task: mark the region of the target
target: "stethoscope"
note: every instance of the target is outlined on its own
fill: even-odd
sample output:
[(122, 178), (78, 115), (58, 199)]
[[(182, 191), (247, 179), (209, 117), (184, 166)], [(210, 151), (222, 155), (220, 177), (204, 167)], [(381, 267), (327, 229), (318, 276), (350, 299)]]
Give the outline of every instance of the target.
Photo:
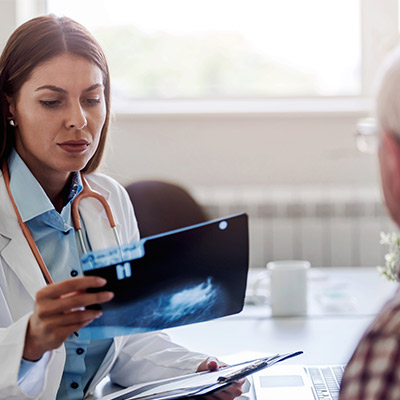
[[(83, 190), (77, 195), (72, 204), (72, 218), (75, 229), (77, 231), (81, 247), (83, 252), (87, 254), (87, 248), (83, 239), (82, 229), (78, 207), (81, 200), (85, 198), (92, 197), (100, 201), (104, 208), (111, 228), (112, 228), (117, 244), (120, 248), (121, 243), (111, 209), (106, 199), (99, 193), (91, 189), (82, 175)], [(10, 177), (7, 164), (4, 160), (2, 167), (2, 171), (7, 191), (14, 209), (19, 224), (33, 254), (43, 274), (45, 279), (48, 284), (53, 283), (51, 276), (45, 264), (37, 246), (27, 225), (22, 219), (11, 192), (10, 185)]]

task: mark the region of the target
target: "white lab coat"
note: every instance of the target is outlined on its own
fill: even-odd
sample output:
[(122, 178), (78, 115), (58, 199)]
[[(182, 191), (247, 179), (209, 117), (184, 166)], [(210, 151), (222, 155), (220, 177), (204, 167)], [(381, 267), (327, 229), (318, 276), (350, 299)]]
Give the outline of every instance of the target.
[[(2, 174), (0, 172), (0, 399), (23, 399), (30, 398), (19, 388), (17, 381), (27, 324), (33, 309), (35, 293), (46, 284), (39, 267), (19, 226), (7, 192)], [(186, 349), (172, 343), (166, 334), (159, 332), (153, 332), (144, 334), (116, 338), (92, 382), (89, 393), (93, 392), (98, 382), (109, 374), (113, 382), (125, 386), (157, 379), (194, 372), (199, 364), (207, 357), (203, 354), (190, 352)], [(118, 228), (122, 243), (138, 240), (139, 235), (132, 206), (125, 190), (113, 180), (101, 174), (92, 174), (87, 177), (89, 185), (104, 196), (111, 206)], [(93, 249), (103, 248), (115, 245), (115, 240), (102, 206), (97, 200), (91, 198), (80, 201), (80, 210)], [(52, 351), (44, 373), (36, 383), (42, 386), (42, 392), (37, 398), (51, 400), (55, 399), (65, 363), (65, 347), (61, 347)]]

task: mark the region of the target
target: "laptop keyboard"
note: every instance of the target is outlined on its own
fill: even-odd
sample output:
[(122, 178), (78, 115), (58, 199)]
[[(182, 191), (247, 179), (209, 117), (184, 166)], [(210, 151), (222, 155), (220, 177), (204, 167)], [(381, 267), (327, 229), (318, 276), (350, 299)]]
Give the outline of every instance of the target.
[(337, 400), (339, 397), (339, 393), (340, 385), (344, 370), (344, 366), (340, 366), (318, 367), (307, 367), (309, 374), (316, 392), (317, 399), (333, 400)]

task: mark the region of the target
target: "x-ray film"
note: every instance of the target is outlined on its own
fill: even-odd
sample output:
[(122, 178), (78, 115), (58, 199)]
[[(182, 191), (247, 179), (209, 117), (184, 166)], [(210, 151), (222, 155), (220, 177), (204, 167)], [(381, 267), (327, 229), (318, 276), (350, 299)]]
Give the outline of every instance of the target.
[(240, 312), (243, 307), (248, 268), (248, 225), (246, 213), (196, 225), (142, 239), (138, 242), (85, 253), (82, 257), (82, 267), (85, 275), (101, 276), (107, 280), (107, 285), (100, 289), (114, 292), (114, 297), (110, 302), (91, 306), (103, 310), (103, 315), (81, 330), (90, 335), (91, 339), (97, 339), (164, 329), (172, 327), (205, 321)]

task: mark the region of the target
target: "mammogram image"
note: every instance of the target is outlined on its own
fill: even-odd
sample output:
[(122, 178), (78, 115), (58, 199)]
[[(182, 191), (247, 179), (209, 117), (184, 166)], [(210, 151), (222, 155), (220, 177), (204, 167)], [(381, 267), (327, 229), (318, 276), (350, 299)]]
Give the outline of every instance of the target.
[(82, 330), (89, 330), (92, 339), (103, 338), (162, 329), (205, 321), (239, 312), (243, 309), (248, 267), (247, 221), (243, 217), (236, 222), (242, 224), (236, 231), (225, 226), (221, 229), (219, 223), (209, 223), (195, 229), (186, 229), (143, 239), (137, 242), (111, 248), (89, 252), (82, 256), (82, 267), (85, 275), (101, 276), (107, 280), (106, 286), (93, 291), (108, 290), (114, 292), (114, 298), (109, 302), (90, 307), (102, 309), (103, 315)]

